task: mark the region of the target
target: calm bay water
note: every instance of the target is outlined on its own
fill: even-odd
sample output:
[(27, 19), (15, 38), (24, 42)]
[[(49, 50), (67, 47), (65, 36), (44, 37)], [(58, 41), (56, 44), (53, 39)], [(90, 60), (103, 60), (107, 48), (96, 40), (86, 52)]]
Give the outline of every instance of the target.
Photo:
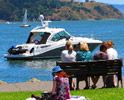
[[(50, 80), (52, 79), (51, 72), (52, 67), (56, 65), (55, 64), (58, 59), (44, 60), (23, 61), (9, 61), (4, 58), (4, 54), (7, 52), (8, 48), (13, 45), (25, 43), (28, 37), (29, 33), (31, 29), (38, 25), (40, 25), (40, 23), (31, 23), (32, 26), (27, 28), (23, 28), (19, 27), (21, 23), (17, 22), (15, 22), (11, 24), (0, 23), (0, 46), (1, 44), (0, 51), (0, 80), (12, 83), (13, 82), (24, 82), (29, 80), (34, 77), (39, 79), (42, 80)], [(91, 37), (102, 40), (102, 41), (111, 40), (113, 41), (117, 50), (119, 54), (120, 58), (124, 58), (124, 27), (124, 20), (96, 20), (98, 21), (93, 20), (91, 21), (52, 21), (54, 22), (50, 23), (50, 27), (60, 27), (64, 28), (70, 33), (75, 36), (82, 36)], [(124, 76), (124, 72), (123, 70), (123, 74)], [(96, 51), (98, 49), (97, 47)], [(95, 52), (94, 50), (93, 54)]]

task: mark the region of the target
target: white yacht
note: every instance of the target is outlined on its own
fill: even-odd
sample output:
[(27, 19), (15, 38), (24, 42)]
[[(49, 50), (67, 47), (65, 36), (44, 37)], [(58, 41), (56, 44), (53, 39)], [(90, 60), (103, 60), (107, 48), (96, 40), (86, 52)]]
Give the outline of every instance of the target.
[(5, 54), (5, 58), (10, 59), (19, 60), (21, 60), (28, 59), (26, 60), (39, 59), (56, 58), (60, 57), (61, 52), (65, 47), (66, 42), (69, 38), (73, 43), (75, 48), (79, 43), (81, 41), (87, 42), (91, 51), (93, 51), (98, 45), (102, 43), (102, 41), (93, 39), (92, 38), (82, 37), (75, 37), (69, 34), (65, 29), (61, 28), (52, 28), (48, 27), (48, 21), (43, 21), (44, 18), (43, 15), (40, 15), (40, 19), (41, 19), (42, 26), (32, 29), (30, 33), (26, 43), (25, 44), (17, 45), (14, 47), (12, 47), (9, 49), (7, 54)]

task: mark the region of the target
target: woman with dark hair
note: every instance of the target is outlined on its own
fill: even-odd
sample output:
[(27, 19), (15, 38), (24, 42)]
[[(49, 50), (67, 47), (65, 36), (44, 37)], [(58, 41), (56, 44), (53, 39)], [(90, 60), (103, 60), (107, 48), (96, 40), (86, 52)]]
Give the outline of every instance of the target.
[[(108, 56), (106, 52), (107, 50), (107, 48), (104, 44), (104, 43), (100, 45), (100, 51), (97, 52), (93, 57), (94, 60), (107, 60), (108, 58)], [(93, 83), (92, 87), (93, 89), (96, 88), (96, 85), (98, 81), (99, 77), (100, 76), (92, 76), (91, 78)], [(107, 85), (106, 82), (106, 77), (107, 76), (103, 77), (103, 81), (105, 84), (106, 85)], [(102, 86), (104, 87), (106, 86)]]

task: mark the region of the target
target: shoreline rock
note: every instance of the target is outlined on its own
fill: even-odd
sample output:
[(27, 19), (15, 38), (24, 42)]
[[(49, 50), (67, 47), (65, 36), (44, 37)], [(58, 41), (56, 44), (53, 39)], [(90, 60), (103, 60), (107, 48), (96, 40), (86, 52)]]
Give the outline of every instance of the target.
[(36, 78), (33, 78), (28, 81), (26, 82), (40, 82), (42, 81)]

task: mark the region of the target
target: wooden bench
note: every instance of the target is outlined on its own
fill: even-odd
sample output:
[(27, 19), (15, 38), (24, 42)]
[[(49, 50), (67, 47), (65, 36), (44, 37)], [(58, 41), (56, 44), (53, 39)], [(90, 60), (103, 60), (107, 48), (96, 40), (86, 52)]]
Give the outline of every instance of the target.
[(117, 77), (117, 87), (119, 87), (119, 82), (121, 82), (121, 87), (123, 87), (122, 78), (122, 68), (123, 64), (122, 59), (117, 59), (113, 60), (97, 60), (85, 62), (63, 62), (59, 61), (55, 63), (60, 66), (70, 77), (69, 76), (70, 89), (72, 89), (72, 78), (74, 78), (75, 77), (77, 81), (76, 82), (76, 87), (77, 85), (76, 89), (79, 89), (79, 81), (83, 80), (87, 78), (88, 80), (88, 85), (90, 88), (90, 77), (93, 76), (101, 76), (112, 75), (116, 75)]

